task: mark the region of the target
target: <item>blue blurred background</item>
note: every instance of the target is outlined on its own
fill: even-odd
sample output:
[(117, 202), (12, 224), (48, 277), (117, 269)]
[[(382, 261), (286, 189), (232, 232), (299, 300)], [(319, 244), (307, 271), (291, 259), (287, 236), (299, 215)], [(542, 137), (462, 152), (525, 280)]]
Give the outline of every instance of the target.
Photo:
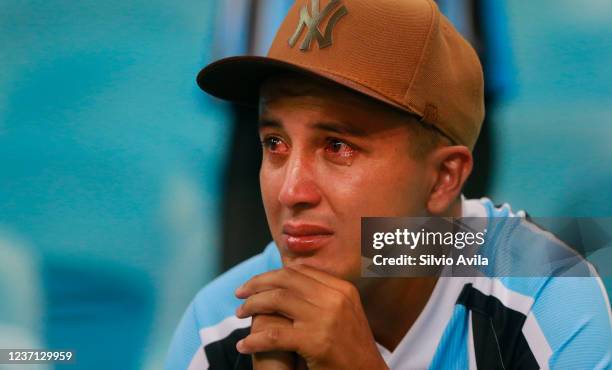
[[(88, 369), (161, 369), (171, 335), (186, 305), (201, 286), (233, 263), (263, 248), (267, 235), (256, 188), (257, 165), (246, 161), (258, 158), (248, 148), (257, 140), (244, 125), (251, 125), (251, 113), (204, 96), (194, 83), (199, 67), (221, 56), (249, 53), (263, 54), (291, 1), (284, 0), (168, 1), (152, 0), (64, 1), (60, 0), (0, 1), (0, 298), (0, 348), (61, 348), (77, 350), (77, 363), (55, 368)], [(487, 75), (489, 144), (477, 157), (491, 164), (474, 177), (483, 181), (474, 191), (539, 216), (612, 216), (612, 2), (608, 0), (480, 2), (477, 13), (469, 0), (439, 1), (441, 8), (480, 51)], [(235, 234), (242, 226), (259, 228), (247, 242)]]

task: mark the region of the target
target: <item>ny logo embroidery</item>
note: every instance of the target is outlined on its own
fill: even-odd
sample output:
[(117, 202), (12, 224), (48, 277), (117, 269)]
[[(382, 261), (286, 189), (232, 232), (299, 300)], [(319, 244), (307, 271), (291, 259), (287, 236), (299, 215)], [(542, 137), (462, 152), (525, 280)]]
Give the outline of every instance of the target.
[(311, 12), (309, 13), (306, 5), (302, 6), (300, 13), (300, 20), (296, 30), (289, 40), (289, 45), (293, 48), (302, 33), (304, 28), (307, 27), (308, 31), (306, 36), (299, 49), (305, 51), (309, 50), (313, 37), (317, 42), (320, 49), (331, 46), (332, 44), (332, 33), (333, 29), (338, 22), (348, 11), (344, 5), (335, 11), (328, 23), (323, 36), (318, 27), (322, 20), (326, 18), (331, 12), (335, 8), (340, 4), (340, 0), (331, 0), (321, 13), (319, 6), (319, 0), (311, 0)]

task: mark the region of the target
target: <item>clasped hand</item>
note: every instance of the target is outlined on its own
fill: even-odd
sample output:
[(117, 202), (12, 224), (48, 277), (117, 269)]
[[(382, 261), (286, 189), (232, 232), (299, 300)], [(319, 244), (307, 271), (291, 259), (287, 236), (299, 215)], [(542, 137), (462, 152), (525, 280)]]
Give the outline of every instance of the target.
[[(299, 360), (293, 364), (284, 364), (297, 369), (299, 361), (304, 361), (309, 370), (331, 370), (388, 369), (378, 350), (362, 306), (357, 289), (350, 283), (308, 266), (296, 265), (264, 273), (253, 277), (236, 290), (236, 297), (246, 300), (236, 311), (236, 316), (240, 318), (253, 317), (252, 331), (249, 335), (237, 343), (237, 350), (244, 354), (267, 353), (286, 353), (280, 357), (284, 362)], [(296, 352), (300, 357), (290, 355)]]

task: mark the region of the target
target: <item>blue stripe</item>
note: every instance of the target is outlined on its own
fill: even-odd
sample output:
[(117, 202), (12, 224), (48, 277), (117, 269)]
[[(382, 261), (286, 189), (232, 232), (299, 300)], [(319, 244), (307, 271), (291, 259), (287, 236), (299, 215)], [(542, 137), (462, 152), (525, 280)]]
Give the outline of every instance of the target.
[[(533, 313), (552, 349), (553, 354), (550, 360), (550, 368), (584, 369), (611, 368), (612, 335), (611, 326), (607, 310), (608, 305), (595, 278), (553, 278), (547, 283), (546, 289), (542, 289), (532, 308)], [(561, 305), (560, 298), (563, 296)]]
[(469, 321), (468, 313), (465, 307), (461, 305), (456, 305), (452, 316), (447, 326), (441, 339), (429, 369), (443, 370), (460, 369), (468, 369), (468, 354), (467, 350)]
[(199, 327), (195, 315), (193, 304), (190, 304), (184, 314), (176, 330), (170, 346), (168, 354), (166, 358), (165, 365), (165, 370), (187, 369), (195, 354), (200, 348), (201, 343), (198, 335)]

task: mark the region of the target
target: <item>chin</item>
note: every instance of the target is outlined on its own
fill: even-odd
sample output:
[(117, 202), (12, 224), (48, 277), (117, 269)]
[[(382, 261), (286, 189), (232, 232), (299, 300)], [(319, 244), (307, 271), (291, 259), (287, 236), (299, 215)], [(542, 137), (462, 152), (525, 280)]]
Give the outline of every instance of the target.
[(356, 269), (349, 266), (343, 266), (339, 263), (331, 263), (328, 261), (323, 260), (317, 256), (310, 256), (306, 257), (283, 257), (283, 266), (305, 265), (327, 273), (341, 279), (352, 281), (360, 276), (360, 265)]

